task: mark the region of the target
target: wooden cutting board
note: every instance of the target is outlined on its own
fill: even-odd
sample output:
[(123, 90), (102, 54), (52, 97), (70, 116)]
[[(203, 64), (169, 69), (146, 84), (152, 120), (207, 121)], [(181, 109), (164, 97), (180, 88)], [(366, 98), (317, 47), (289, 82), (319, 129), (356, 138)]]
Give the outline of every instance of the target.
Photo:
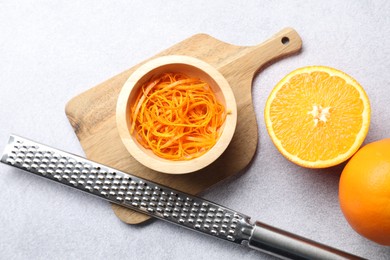
[[(252, 103), (251, 91), (253, 78), (259, 69), (272, 62), (297, 52), (301, 49), (301, 40), (298, 34), (292, 28), (286, 28), (281, 31), (263, 43), (255, 46), (243, 47), (225, 43), (205, 34), (197, 34), (177, 44), (151, 58), (167, 55), (188, 55), (202, 60), (210, 64), (220, 71), (230, 84), (237, 102), (238, 116), (238, 123), (231, 143), (221, 157), (208, 167), (194, 173), (181, 175), (172, 175), (156, 172), (138, 163), (127, 151), (122, 143), (116, 128), (115, 110), (118, 95), (123, 85), (132, 72), (143, 63), (137, 65), (92, 88), (70, 100), (66, 106), (66, 114), (85, 152), (87, 158), (120, 170), (191, 194), (197, 194), (217, 183), (243, 170), (250, 162), (256, 151), (258, 139), (258, 130)], [(111, 205), (115, 213), (124, 223), (135, 224), (143, 222), (150, 217), (116, 205)]]

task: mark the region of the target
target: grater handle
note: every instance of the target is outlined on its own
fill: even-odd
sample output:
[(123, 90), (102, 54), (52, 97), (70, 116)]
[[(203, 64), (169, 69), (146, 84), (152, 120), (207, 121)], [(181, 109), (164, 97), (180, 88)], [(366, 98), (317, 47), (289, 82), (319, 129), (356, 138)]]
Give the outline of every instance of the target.
[(253, 249), (265, 252), (284, 259), (365, 259), (339, 250), (313, 241), (288, 232), (273, 227), (260, 222), (256, 222), (253, 230), (248, 242), (248, 246)]

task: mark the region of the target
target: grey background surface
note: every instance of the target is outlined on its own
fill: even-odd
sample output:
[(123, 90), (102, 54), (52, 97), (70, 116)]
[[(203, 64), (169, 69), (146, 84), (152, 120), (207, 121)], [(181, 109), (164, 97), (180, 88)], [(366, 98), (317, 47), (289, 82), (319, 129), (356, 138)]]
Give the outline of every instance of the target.
[[(259, 145), (255, 158), (248, 169), (202, 193), (203, 197), (250, 215), (255, 219), (369, 259), (390, 259), (390, 248), (370, 242), (353, 231), (344, 218), (338, 205), (338, 181), (343, 165), (325, 170), (308, 170), (290, 163), (277, 151), (266, 132), (263, 115), (265, 102), (272, 88), (287, 73), (299, 67), (309, 65), (327, 65), (343, 70), (358, 80), (368, 93), (372, 107), (372, 121), (366, 143), (390, 136), (390, 81), (388, 76), (390, 64), (390, 1), (182, 1), (90, 1), (3, 1), (0, 6), (0, 150), (4, 148), (11, 132), (77, 154), (84, 154), (64, 112), (66, 102), (80, 93), (196, 33), (206, 33), (226, 42), (238, 45), (252, 45), (260, 43), (281, 29), (288, 26), (295, 28), (302, 37), (303, 49), (300, 54), (278, 62), (260, 71), (253, 83), (253, 100), (259, 128)], [(156, 220), (140, 226), (128, 226), (116, 218), (108, 203), (3, 165), (0, 166), (0, 259), (253, 259), (274, 259), (273, 257)]]

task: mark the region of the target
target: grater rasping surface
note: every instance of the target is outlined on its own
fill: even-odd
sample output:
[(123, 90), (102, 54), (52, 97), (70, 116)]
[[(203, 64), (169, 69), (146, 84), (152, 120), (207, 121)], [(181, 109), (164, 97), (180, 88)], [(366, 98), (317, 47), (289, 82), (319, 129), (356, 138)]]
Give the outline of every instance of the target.
[(169, 188), (85, 159), (11, 134), (7, 147), (0, 161), (5, 163), (57, 182), (80, 190), (125, 207), (192, 229), (230, 241), (240, 244), (248, 239), (254, 226), (249, 223), (249, 217), (232, 210), (203, 199), (180, 192)]
[(362, 259), (362, 258), (273, 227), (260, 222), (251, 223), (249, 217), (235, 211), (206, 200), (125, 173), (78, 156), (37, 143), (11, 134), (9, 141), (1, 158), (1, 162), (24, 170), (37, 175), (74, 188), (117, 204), (190, 229), (238, 244), (244, 244), (250, 248), (258, 250), (286, 259)]

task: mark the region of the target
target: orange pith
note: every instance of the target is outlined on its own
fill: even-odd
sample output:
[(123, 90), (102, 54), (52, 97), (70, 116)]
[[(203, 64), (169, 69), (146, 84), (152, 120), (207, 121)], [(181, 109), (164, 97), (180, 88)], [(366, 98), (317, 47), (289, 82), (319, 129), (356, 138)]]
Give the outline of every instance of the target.
[(267, 101), (265, 111), (265, 120), (268, 132), (275, 145), (286, 158), (301, 166), (313, 168), (320, 168), (332, 166), (343, 162), (355, 153), (364, 140), (369, 128), (370, 116), (370, 107), (368, 98), (362, 87), (352, 78), (346, 74), (333, 68), (321, 66), (312, 66), (299, 69), (292, 72), (279, 82), (271, 93)]

